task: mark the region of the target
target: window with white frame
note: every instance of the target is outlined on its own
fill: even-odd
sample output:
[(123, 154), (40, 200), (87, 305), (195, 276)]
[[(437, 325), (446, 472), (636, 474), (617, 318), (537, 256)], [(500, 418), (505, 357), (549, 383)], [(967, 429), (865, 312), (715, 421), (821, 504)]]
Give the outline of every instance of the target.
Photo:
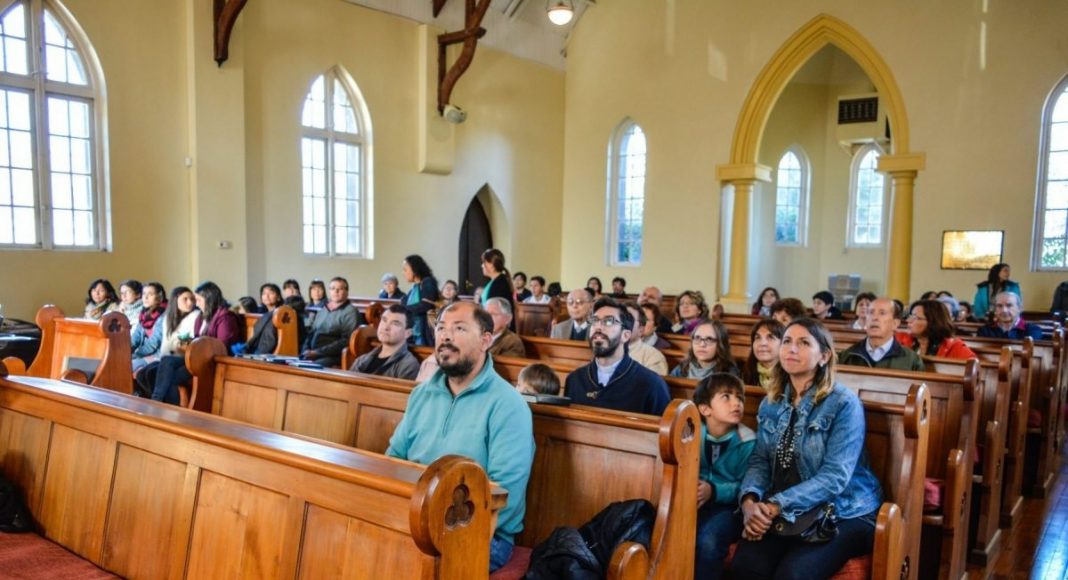
[(302, 114), (302, 140), (301, 144), (302, 180), (303, 249), (306, 254), (336, 255), (369, 258), (371, 238), (370, 212), (371, 200), (370, 124), (365, 105), (350, 77), (338, 68), (334, 68), (314, 80), (304, 102)]
[(1043, 129), (1041, 137), (1041, 160), (1039, 169), (1035, 234), (1036, 244), (1033, 254), (1033, 264), (1037, 270), (1068, 270), (1068, 77), (1064, 78), (1054, 90), (1046, 106), (1043, 117)]
[(866, 247), (881, 246), (883, 242), (886, 193), (886, 181), (883, 175), (876, 170), (881, 151), (876, 145), (871, 144), (861, 147), (855, 154), (851, 169), (850, 190), (850, 201), (847, 245), (857, 247)]
[(779, 162), (776, 175), (775, 240), (778, 245), (792, 245), (803, 246), (806, 242), (808, 211), (809, 183), (809, 162), (800, 147), (792, 147), (784, 153)]
[(103, 81), (90, 45), (64, 8), (52, 0), (22, 0), (11, 2), (0, 1), (0, 246), (22, 248), (63, 249), (105, 249), (109, 240), (104, 187), (105, 156), (101, 148), (103, 125)]
[(613, 265), (640, 265), (642, 256), (644, 197), (647, 151), (645, 134), (634, 121), (626, 120), (615, 131), (610, 148), (609, 157), (608, 222), (608, 262)]

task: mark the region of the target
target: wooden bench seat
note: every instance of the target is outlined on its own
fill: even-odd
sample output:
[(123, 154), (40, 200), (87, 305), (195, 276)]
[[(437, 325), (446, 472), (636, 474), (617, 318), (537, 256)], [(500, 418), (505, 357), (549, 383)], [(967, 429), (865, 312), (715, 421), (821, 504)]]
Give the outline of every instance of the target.
[[(276, 346), (272, 354), (286, 356), (296, 356), (300, 354), (300, 347), (298, 337), (298, 322), (295, 310), (291, 306), (283, 305), (276, 308), (271, 314), (272, 319), (271, 324), (276, 328), (277, 341)], [(246, 329), (246, 340), (251, 339), (253, 335), (255, 325), (265, 314), (244, 314)]]
[(460, 580), (488, 577), (489, 539), (497, 511), (505, 505), (506, 491), (490, 483), (480, 467), (468, 459), (447, 455), (428, 467), (286, 434), (99, 389), (47, 379), (10, 377), (0, 380), (0, 461), (5, 473), (24, 490), (42, 535), (106, 570), (127, 578), (255, 577), (260, 578), (377, 577), (386, 569), (396, 578), (444, 578)]

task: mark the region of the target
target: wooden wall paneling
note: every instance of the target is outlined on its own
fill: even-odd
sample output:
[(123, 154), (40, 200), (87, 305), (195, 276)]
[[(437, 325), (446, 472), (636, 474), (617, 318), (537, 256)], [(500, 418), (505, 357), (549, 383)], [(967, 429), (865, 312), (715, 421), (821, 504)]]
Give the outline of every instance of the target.
[(343, 399), (305, 393), (289, 392), (285, 402), (285, 418), (280, 428), (285, 431), (301, 434), (341, 444), (345, 444), (352, 440), (354, 417), (349, 414), (349, 403)]
[(372, 578), (382, 576), (384, 571), (400, 571), (427, 557), (412, 542), (409, 536), (320, 506), (310, 505), (308, 508), (298, 577), (310, 580), (324, 578)]
[(38, 507), (41, 496), (45, 474), (44, 470), (36, 467), (45, 465), (51, 433), (51, 423), (44, 419), (0, 407), (0, 469), (6, 478), (20, 488), (25, 495), (26, 504), (34, 514), (38, 513)]
[(403, 416), (403, 407), (399, 410), (395, 407), (380, 406), (364, 403), (359, 405), (357, 413), (357, 420), (354, 445), (357, 448), (380, 453), (384, 453), (388, 447), (389, 440)]
[(280, 391), (274, 389), (241, 382), (228, 380), (225, 384), (225, 391), (224, 396), (227, 404), (222, 407), (220, 415), (232, 419), (263, 427), (281, 429), (281, 424), (277, 422), (279, 414), (278, 403)]
[(117, 445), (115, 441), (95, 434), (56, 424), (54, 428), (47, 463), (41, 506), (35, 516), (39, 523), (42, 534), (88, 560), (99, 564)]

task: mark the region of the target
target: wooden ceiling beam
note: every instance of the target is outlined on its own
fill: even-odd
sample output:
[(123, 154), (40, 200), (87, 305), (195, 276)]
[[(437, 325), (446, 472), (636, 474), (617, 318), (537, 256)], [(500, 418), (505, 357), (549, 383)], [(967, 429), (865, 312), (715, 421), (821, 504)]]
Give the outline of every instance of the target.
[[(445, 107), (450, 101), (451, 93), (459, 79), (469, 67), (473, 59), (478, 40), (487, 32), (480, 25), (492, 0), (465, 0), (465, 28), (460, 31), (445, 33), (438, 36), (439, 50), (439, 67), (438, 108), (439, 112), (443, 112)], [(450, 68), (446, 66), (446, 50), (449, 45), (463, 43), (460, 55)], [(435, 17), (443, 7), (447, 0), (433, 0)]]
[(233, 28), (240, 13), (246, 4), (248, 0), (214, 0), (214, 59), (220, 67), (228, 58), (228, 48)]

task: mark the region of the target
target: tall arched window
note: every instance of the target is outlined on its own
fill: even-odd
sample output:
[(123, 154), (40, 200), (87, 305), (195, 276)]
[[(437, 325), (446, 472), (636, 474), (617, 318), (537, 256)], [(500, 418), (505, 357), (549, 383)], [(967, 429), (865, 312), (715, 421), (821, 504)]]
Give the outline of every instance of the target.
[(371, 188), (370, 121), (363, 101), (354, 82), (342, 69), (336, 67), (315, 78), (305, 99), (302, 114), (302, 189), (303, 249), (306, 254), (338, 255), (371, 258)]
[(809, 189), (809, 163), (802, 149), (796, 146), (788, 149), (781, 158), (777, 168), (776, 186), (775, 237), (777, 244), (802, 246), (806, 243)]
[(857, 247), (869, 247), (883, 245), (883, 239), (886, 193), (886, 183), (883, 175), (876, 170), (880, 150), (875, 144), (869, 144), (860, 148), (854, 157), (851, 169), (849, 218), (847, 238), (847, 245)]
[(1038, 190), (1036, 198), (1035, 243), (1032, 260), (1034, 268), (1055, 270), (1068, 269), (1068, 76), (1056, 86), (1048, 101), (1043, 116), (1043, 130), (1041, 136), (1041, 156), (1038, 179)]
[(55, 0), (25, 0), (0, 2), (0, 178), (0, 246), (52, 249), (106, 249), (110, 239), (105, 187), (106, 155), (101, 146), (104, 127), (103, 78), (93, 49), (70, 14)]
[(642, 254), (644, 190), (646, 171), (646, 138), (640, 127), (631, 120), (625, 120), (615, 131), (609, 150), (608, 225), (608, 262), (612, 265), (640, 265)]

